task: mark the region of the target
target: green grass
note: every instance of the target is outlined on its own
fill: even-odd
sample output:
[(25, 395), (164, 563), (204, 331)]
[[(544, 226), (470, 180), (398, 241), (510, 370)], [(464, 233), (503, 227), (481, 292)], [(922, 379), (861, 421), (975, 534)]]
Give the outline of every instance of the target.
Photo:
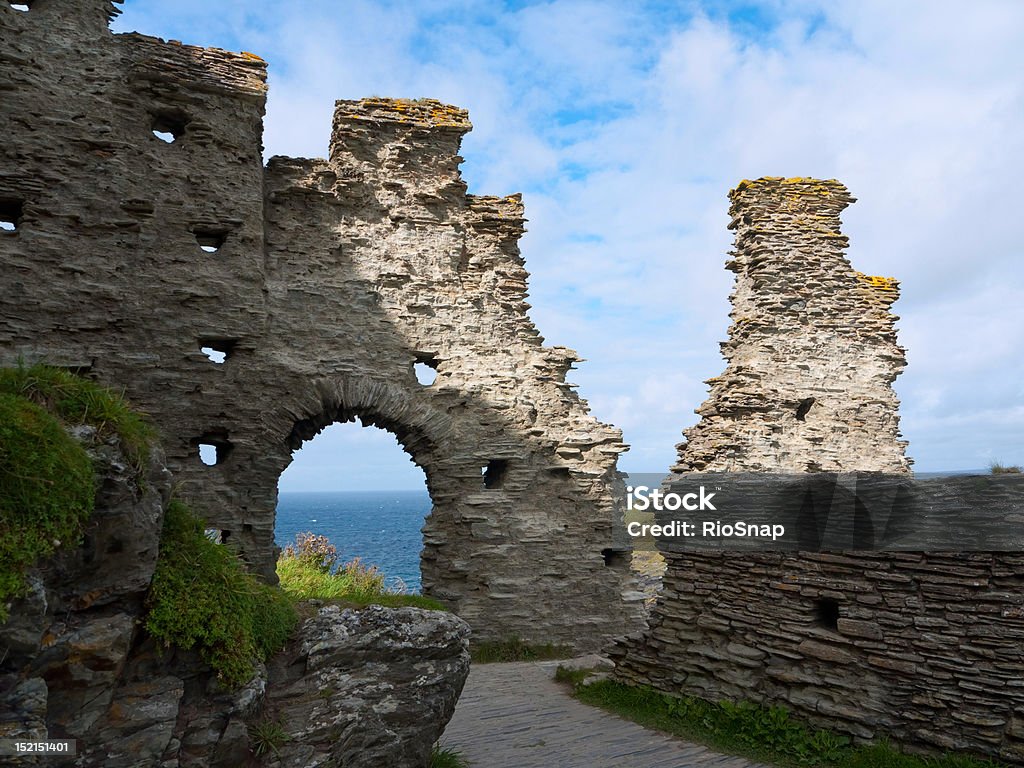
[(130, 409), (123, 399), (99, 385), (60, 369), (34, 365), (0, 370), (0, 622), (7, 620), (9, 601), (25, 594), (25, 571), (40, 559), (51, 555), (59, 546), (77, 546), (94, 507), (95, 481), (93, 465), (84, 447), (67, 433), (66, 426), (91, 425), (100, 439), (117, 434), (128, 458), (140, 471), (146, 459), (153, 433), (141, 416)]
[(634, 687), (607, 680), (576, 687), (574, 695), (583, 702), (602, 708), (646, 726), (706, 745), (722, 752), (738, 755), (788, 768), (819, 766), (826, 768), (1000, 768), (1000, 764), (964, 755), (945, 755), (937, 758), (903, 754), (896, 748), (884, 742), (862, 747), (852, 745), (847, 737), (823, 730), (814, 730), (791, 718), (787, 711), (779, 707), (763, 707), (750, 703), (713, 702), (691, 697), (674, 697), (646, 687)]
[(65, 370), (38, 364), (28, 367), (22, 366), (0, 370), (0, 393), (21, 396), (38, 404), (68, 425), (89, 425), (95, 428), (100, 439), (116, 434), (120, 438), (123, 448), (138, 470), (147, 462), (150, 443), (156, 434), (141, 414), (134, 410), (121, 396), (94, 382), (80, 377)]
[(351, 607), (364, 607), (368, 605), (380, 605), (388, 607), (416, 607), (431, 610), (447, 610), (442, 603), (428, 597), (388, 591), (384, 586), (385, 576), (374, 566), (365, 566), (357, 559), (338, 567), (336, 548), (324, 537), (306, 533), (299, 533), (295, 544), (286, 546), (277, 562), (277, 572), (282, 590), (295, 602), (317, 599)]
[(1020, 466), (1004, 465), (998, 462), (994, 462), (990, 464), (990, 469), (992, 474), (1019, 474), (1023, 471)]
[(525, 661), (550, 660), (570, 658), (575, 655), (572, 647), (549, 644), (539, 645), (528, 644), (517, 638), (510, 638), (502, 641), (485, 641), (471, 644), (471, 655), (473, 663), (495, 663)]
[(25, 593), (25, 571), (38, 560), (51, 554), (61, 545), (76, 545), (93, 510), (95, 494), (95, 482), (92, 461), (83, 447), (68, 434), (59, 420), (41, 407), (23, 397), (0, 392), (0, 564), (0, 624), (8, 618), (8, 601)]
[(430, 758), (429, 768), (469, 768), (469, 764), (458, 750), (442, 747), (435, 743)]
[(593, 670), (587, 669), (572, 669), (559, 665), (556, 670), (554, 678), (556, 682), (567, 684), (575, 688), (585, 680), (591, 674)]
[(148, 610), (145, 626), (150, 634), (167, 645), (185, 649), (195, 648), (227, 687), (236, 687), (248, 681), (258, 660), (265, 660), (284, 645), (297, 622), (296, 611), (284, 592), (261, 582), (246, 571), (237, 556), (229, 549), (206, 538), (203, 524), (181, 501), (172, 501), (166, 513), (159, 558), (147, 600)]
[(292, 739), (280, 722), (269, 720), (263, 720), (248, 727), (249, 735), (253, 750), (256, 756), (262, 756), (270, 754), (278, 755), (280, 747)]

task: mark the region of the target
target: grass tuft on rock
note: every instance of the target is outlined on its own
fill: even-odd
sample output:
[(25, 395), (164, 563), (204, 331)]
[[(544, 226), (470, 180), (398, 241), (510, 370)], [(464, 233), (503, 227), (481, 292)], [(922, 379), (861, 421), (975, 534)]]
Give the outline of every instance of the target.
[(291, 741), (291, 737), (287, 732), (281, 722), (270, 720), (263, 720), (250, 726), (248, 730), (251, 743), (253, 747), (253, 751), (257, 757), (269, 755), (279, 756), (281, 747)]
[(431, 610), (447, 610), (440, 602), (425, 596), (388, 591), (385, 587), (385, 576), (375, 566), (362, 564), (358, 559), (339, 565), (336, 547), (325, 537), (306, 532), (297, 535), (295, 544), (288, 544), (280, 555), (277, 565), (277, 572), (282, 590), (295, 602), (317, 599), (349, 607), (364, 607), (370, 605), (393, 607), (411, 606)]
[(887, 742), (863, 746), (852, 746), (848, 737), (824, 730), (814, 730), (795, 720), (782, 707), (764, 707), (748, 702), (735, 703), (726, 701), (715, 703), (692, 697), (677, 697), (642, 686), (633, 687), (607, 679), (588, 685), (578, 685), (573, 694), (582, 702), (597, 706), (645, 726), (709, 746), (721, 752), (739, 755), (786, 768), (817, 766), (824, 768), (1002, 768), (999, 763), (966, 755), (921, 756), (905, 754)]
[(77, 544), (94, 507), (95, 483), (92, 461), (83, 446), (68, 434), (60, 420), (42, 407), (21, 395), (0, 390), (0, 624), (8, 619), (9, 601), (25, 593), (25, 570), (41, 558), (51, 555), (58, 546)]
[(159, 558), (148, 597), (147, 632), (167, 645), (185, 649), (195, 648), (227, 687), (236, 687), (250, 680), (255, 662), (265, 660), (284, 645), (298, 621), (296, 611), (283, 591), (265, 584), (246, 571), (237, 556), (228, 548), (211, 540), (205, 535), (203, 522), (181, 501), (172, 501), (166, 513)]
[(435, 744), (432, 751), (429, 764), (429, 768), (469, 768), (469, 764), (460, 751)]
[(125, 452), (139, 470), (145, 465), (154, 431), (141, 414), (131, 408), (124, 398), (99, 384), (62, 369), (38, 364), (0, 370), (0, 392), (25, 398), (37, 404), (67, 425), (89, 425), (95, 428), (100, 439), (117, 434)]

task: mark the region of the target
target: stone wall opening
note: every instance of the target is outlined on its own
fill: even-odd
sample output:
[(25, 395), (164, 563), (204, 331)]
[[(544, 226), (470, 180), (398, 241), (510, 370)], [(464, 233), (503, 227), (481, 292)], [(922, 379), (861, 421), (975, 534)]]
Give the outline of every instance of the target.
[(194, 440), (195, 452), (201, 463), (207, 466), (217, 466), (225, 463), (233, 450), (233, 443), (229, 440), (227, 431), (223, 429), (217, 429), (206, 432)]
[(429, 353), (418, 353), (414, 361), (414, 371), (417, 381), (424, 386), (432, 386), (436, 380), (438, 373), (439, 360), (433, 355)]
[(201, 249), (207, 253), (215, 253), (223, 247), (230, 233), (230, 229), (226, 227), (208, 226), (196, 226), (192, 230)]
[(211, 362), (219, 365), (225, 363), (232, 354), (237, 344), (237, 340), (231, 339), (212, 339), (207, 338), (199, 340), (199, 346), (200, 350), (208, 359)]
[(507, 460), (501, 459), (492, 459), (481, 470), (483, 487), (488, 490), (499, 490), (503, 487), (509, 464)]
[(278, 480), (278, 501), (275, 522), (275, 539), (280, 548), (295, 543), (296, 535), (307, 532), (328, 538), (337, 548), (340, 565), (357, 558), (362, 564), (376, 566), (386, 578), (385, 588), (418, 593), (421, 588), (420, 560), (423, 548), (422, 529), (430, 516), (433, 506), (423, 469), (417, 466), (393, 432), (355, 418), (349, 423), (334, 422), (293, 452), (292, 460)]
[(23, 204), (21, 201), (9, 199), (0, 199), (0, 231), (14, 233), (19, 229), (23, 213)]
[(839, 602), (833, 598), (821, 598), (815, 602), (814, 610), (815, 620), (817, 625), (825, 629), (832, 631), (837, 631), (840, 614)]
[(152, 116), (151, 129), (154, 136), (165, 143), (173, 143), (183, 136), (189, 122), (188, 116), (181, 110), (174, 109), (156, 111)]

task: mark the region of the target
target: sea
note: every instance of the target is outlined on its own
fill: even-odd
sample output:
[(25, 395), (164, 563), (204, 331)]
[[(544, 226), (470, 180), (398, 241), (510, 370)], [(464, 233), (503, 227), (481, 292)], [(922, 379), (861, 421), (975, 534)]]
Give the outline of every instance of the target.
[(421, 589), (419, 562), (423, 541), (421, 529), (433, 505), (426, 489), (417, 491), (279, 492), (275, 532), (276, 543), (282, 548), (295, 540), (296, 534), (306, 532), (327, 536), (338, 549), (340, 563), (359, 557), (362, 563), (376, 565), (386, 578), (385, 586), (411, 593), (419, 593)]

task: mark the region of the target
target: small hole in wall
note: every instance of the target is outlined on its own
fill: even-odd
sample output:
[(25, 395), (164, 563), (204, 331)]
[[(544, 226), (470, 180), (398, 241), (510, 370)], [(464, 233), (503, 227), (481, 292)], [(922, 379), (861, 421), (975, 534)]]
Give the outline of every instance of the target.
[(224, 245), (230, 230), (217, 228), (194, 228), (193, 232), (200, 247), (204, 252), (211, 253), (216, 253)]
[(807, 414), (815, 402), (815, 398), (811, 397), (801, 401), (798, 406), (796, 412), (796, 419), (800, 421), (804, 421)]
[(8, 2), (9, 6), (16, 11), (27, 12), (31, 9), (31, 2)]
[(231, 355), (234, 350), (236, 344), (236, 340), (215, 339), (201, 339), (199, 342), (201, 352), (212, 362), (219, 365), (224, 363)]
[(837, 600), (829, 598), (821, 598), (815, 602), (815, 618), (818, 625), (826, 629), (834, 631), (838, 631), (838, 622), (840, 615), (839, 604)]
[(198, 438), (195, 444), (200, 461), (207, 466), (220, 465), (226, 461), (233, 447), (232, 443), (227, 439), (226, 434), (222, 429), (212, 434), (208, 433)]
[(153, 114), (151, 128), (155, 137), (167, 143), (173, 143), (184, 134), (189, 121), (187, 116), (183, 112), (175, 110), (168, 110)]
[(418, 382), (424, 386), (429, 386), (433, 384), (437, 376), (437, 370), (439, 362), (435, 356), (425, 353), (417, 355), (414, 362), (414, 371)]
[(11, 232), (15, 232), (19, 229), (23, 213), (23, 204), (21, 201), (0, 199), (0, 231)]
[(610, 548), (602, 549), (602, 556), (606, 567), (621, 568), (628, 566), (630, 559), (629, 553), (626, 551), (618, 550)]
[(505, 460), (499, 459), (489, 460), (487, 465), (482, 470), (483, 487), (488, 490), (496, 490), (502, 488), (509, 463)]

